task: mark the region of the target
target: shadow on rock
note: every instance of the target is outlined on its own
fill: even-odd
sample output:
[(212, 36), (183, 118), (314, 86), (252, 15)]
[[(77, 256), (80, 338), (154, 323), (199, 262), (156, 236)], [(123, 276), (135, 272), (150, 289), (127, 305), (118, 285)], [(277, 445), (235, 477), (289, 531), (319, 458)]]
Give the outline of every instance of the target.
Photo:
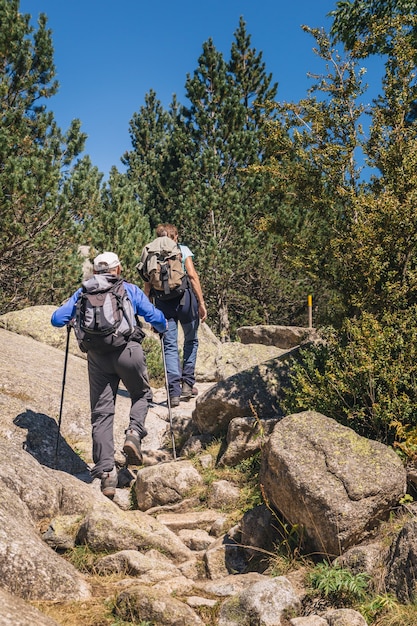
[(24, 449), (36, 459), (41, 464), (50, 468), (60, 470), (73, 475), (78, 475), (88, 472), (88, 466), (70, 446), (58, 431), (58, 425), (54, 419), (44, 414), (26, 410), (25, 412), (18, 415), (14, 418), (13, 423), (20, 428), (27, 429), (26, 440), (23, 444)]

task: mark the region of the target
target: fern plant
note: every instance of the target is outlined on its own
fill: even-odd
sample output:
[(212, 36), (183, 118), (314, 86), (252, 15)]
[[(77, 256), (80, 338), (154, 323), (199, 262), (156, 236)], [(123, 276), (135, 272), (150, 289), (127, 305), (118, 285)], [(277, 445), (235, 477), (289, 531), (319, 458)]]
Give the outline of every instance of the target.
[(337, 565), (332, 565), (327, 562), (323, 562), (316, 565), (313, 570), (309, 575), (309, 581), (313, 588), (318, 591), (321, 595), (332, 600), (337, 600), (345, 605), (350, 605), (356, 601), (362, 601), (365, 599), (370, 576), (363, 572), (356, 574)]

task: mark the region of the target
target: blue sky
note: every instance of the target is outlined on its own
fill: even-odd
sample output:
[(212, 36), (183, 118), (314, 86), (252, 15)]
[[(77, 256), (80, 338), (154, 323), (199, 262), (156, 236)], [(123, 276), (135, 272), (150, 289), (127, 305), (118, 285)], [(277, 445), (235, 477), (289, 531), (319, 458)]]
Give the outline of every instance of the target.
[[(20, 0), (20, 12), (31, 14), (35, 25), (40, 13), (46, 13), (53, 38), (57, 76), (60, 86), (59, 93), (48, 101), (48, 108), (54, 112), (57, 123), (65, 131), (74, 117), (81, 119), (83, 132), (88, 135), (85, 151), (106, 178), (112, 165), (121, 170), (120, 156), (130, 148), (129, 123), (133, 115), (143, 105), (145, 94), (152, 88), (167, 109), (174, 93), (185, 104), (184, 87), (187, 75), (195, 71), (204, 41), (212, 37), (215, 46), (228, 59), (240, 15), (244, 18), (252, 45), (258, 52), (262, 51), (266, 69), (278, 84), (277, 100), (295, 101), (305, 96), (312, 81), (306, 77), (309, 71), (325, 71), (313, 51), (314, 39), (301, 30), (301, 25), (330, 28), (330, 20), (325, 16), (336, 6), (334, 0), (209, 0), (205, 2), (194, 0), (166, 1), (116, 0)], [(377, 80), (368, 74), (368, 81)]]

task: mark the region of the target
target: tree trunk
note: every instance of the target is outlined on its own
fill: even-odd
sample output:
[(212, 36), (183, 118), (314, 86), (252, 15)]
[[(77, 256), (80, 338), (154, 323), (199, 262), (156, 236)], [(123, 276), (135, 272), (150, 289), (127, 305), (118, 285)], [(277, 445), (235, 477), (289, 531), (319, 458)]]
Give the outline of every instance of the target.
[(229, 342), (230, 340), (230, 325), (228, 311), (227, 298), (226, 291), (218, 292), (218, 326), (220, 339), (222, 343)]

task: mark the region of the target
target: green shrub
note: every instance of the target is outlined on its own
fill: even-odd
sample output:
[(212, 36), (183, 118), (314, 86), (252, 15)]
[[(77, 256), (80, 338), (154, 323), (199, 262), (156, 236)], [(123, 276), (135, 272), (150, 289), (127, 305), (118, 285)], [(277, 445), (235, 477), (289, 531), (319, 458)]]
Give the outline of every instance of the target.
[(290, 385), (286, 392), (285, 409), (287, 413), (297, 412), (303, 410), (316, 410), (350, 427), (360, 434), (390, 444), (401, 439), (409, 429), (417, 426), (417, 327), (416, 323), (417, 307), (413, 306), (408, 310), (395, 313), (387, 313), (379, 320), (371, 314), (363, 314), (360, 319), (346, 320), (339, 332), (331, 327), (322, 331), (323, 343), (302, 351), (299, 358), (293, 360), (290, 376)]
[(332, 600), (337, 600), (345, 605), (350, 605), (356, 601), (360, 601), (365, 599), (370, 577), (368, 574), (364, 573), (355, 574), (348, 570), (336, 565), (332, 565), (326, 562), (322, 562), (317, 564), (309, 575), (309, 581), (313, 588), (318, 591), (321, 595)]
[(152, 387), (159, 388), (165, 385), (165, 379), (161, 347), (161, 343), (159, 339), (154, 339), (151, 337), (145, 337), (142, 343), (142, 346), (145, 353), (150, 383)]
[[(395, 598), (389, 594), (378, 594), (359, 606), (359, 610), (368, 623), (374, 623), (375, 617), (382, 615), (388, 616), (391, 618), (401, 613), (401, 605)], [(390, 621), (391, 626), (395, 623), (398, 626), (402, 623), (408, 625), (415, 622), (404, 622), (398, 621), (392, 622)], [(414, 610), (414, 617), (416, 613)], [(381, 624), (385, 623), (384, 620)]]

